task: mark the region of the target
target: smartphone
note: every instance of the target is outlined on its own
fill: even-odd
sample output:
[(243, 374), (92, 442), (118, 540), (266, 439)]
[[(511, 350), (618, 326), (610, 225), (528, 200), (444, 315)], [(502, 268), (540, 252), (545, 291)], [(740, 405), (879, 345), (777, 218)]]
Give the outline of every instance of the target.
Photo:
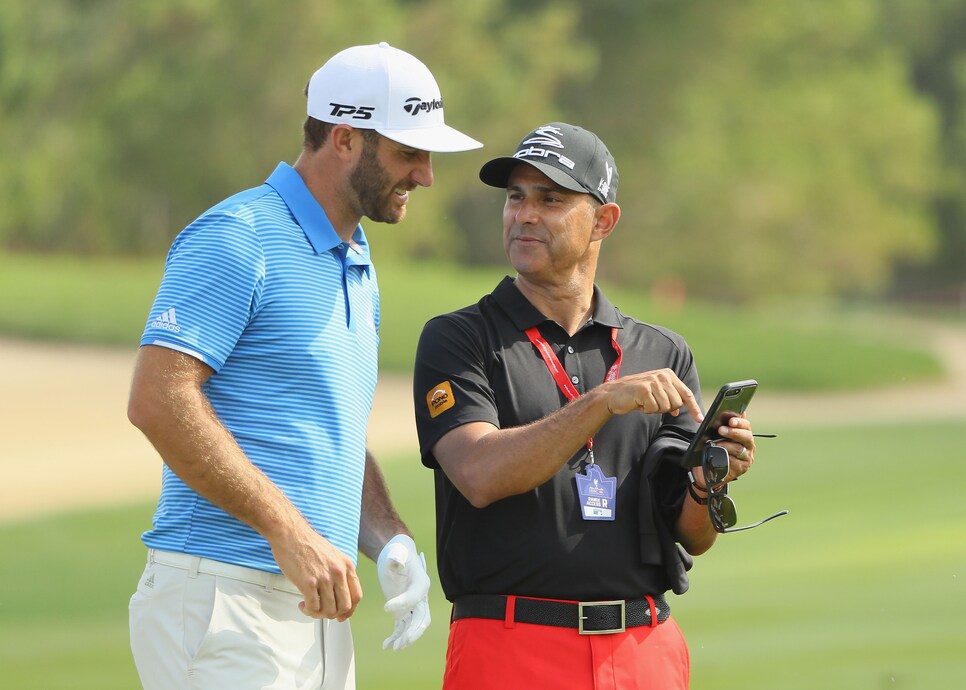
[(685, 453), (681, 461), (683, 466), (688, 469), (701, 465), (703, 449), (707, 442), (721, 438), (717, 431), (719, 426), (726, 426), (730, 418), (744, 414), (757, 388), (757, 380), (745, 380), (725, 384), (717, 393), (696, 433), (694, 439)]

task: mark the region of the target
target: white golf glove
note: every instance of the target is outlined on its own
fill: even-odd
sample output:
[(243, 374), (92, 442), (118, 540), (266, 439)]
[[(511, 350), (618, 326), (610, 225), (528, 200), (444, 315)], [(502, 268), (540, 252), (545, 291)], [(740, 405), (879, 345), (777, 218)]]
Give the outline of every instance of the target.
[(393, 634), (383, 642), (383, 650), (391, 645), (395, 651), (414, 643), (430, 625), (430, 611), (428, 601), (430, 582), (426, 569), (424, 554), (416, 552), (416, 545), (411, 537), (401, 534), (392, 538), (383, 548), (377, 560), (377, 570), (379, 582), (387, 599), (385, 610), (396, 618)]

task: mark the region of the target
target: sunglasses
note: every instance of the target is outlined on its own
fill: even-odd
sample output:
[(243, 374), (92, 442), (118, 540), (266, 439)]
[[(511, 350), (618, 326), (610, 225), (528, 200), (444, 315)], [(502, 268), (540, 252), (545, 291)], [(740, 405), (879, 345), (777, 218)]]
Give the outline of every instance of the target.
[(752, 524), (740, 527), (734, 527), (737, 522), (736, 506), (732, 498), (728, 495), (728, 484), (724, 481), (729, 473), (730, 459), (726, 449), (711, 442), (705, 446), (702, 459), (702, 464), (708, 495), (707, 503), (709, 515), (712, 525), (717, 533), (727, 533), (748, 530), (788, 513), (786, 509)]

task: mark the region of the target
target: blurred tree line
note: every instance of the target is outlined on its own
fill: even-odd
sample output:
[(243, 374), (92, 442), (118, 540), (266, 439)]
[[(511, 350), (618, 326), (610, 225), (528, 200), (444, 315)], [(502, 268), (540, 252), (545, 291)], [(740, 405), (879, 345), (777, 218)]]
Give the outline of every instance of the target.
[(746, 300), (792, 295), (875, 295), (902, 290), (939, 290), (964, 284), (966, 250), (966, 4), (960, 0), (597, 0), (583, 3), (572, 0), (356, 0), (350, 4), (299, 0), (278, 4), (247, 0), (43, 0), (13, 0), (0, 5), (0, 246), (13, 251), (130, 254), (164, 251), (180, 228), (227, 194), (260, 183), (279, 160), (294, 161), (300, 148), (305, 82), (322, 61), (346, 46), (385, 40), (423, 59), (441, 83), (448, 122), (486, 143), (484, 151), (436, 156), (434, 189), (415, 193), (408, 220), (399, 227), (368, 225), (378, 259), (431, 257), (478, 263), (503, 263), (500, 230), (501, 193), (477, 182), (478, 166), (488, 158), (510, 152), (525, 131), (557, 118), (596, 130), (619, 162), (622, 222), (601, 255), (608, 278), (663, 294)]

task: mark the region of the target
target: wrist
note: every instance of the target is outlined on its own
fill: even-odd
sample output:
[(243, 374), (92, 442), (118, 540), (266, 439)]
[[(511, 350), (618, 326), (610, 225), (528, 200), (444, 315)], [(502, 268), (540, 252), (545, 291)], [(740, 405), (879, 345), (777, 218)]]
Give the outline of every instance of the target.
[(688, 474), (689, 482), (688, 487), (688, 491), (692, 499), (693, 500), (700, 505), (707, 505), (708, 501), (708, 488), (697, 483), (692, 473), (689, 470)]
[(593, 407), (597, 407), (602, 401), (604, 415), (603, 420), (604, 422), (611, 417), (617, 414), (612, 408), (611, 403), (611, 397), (608, 391), (611, 382), (604, 382), (604, 383), (592, 389), (586, 393), (580, 396), (578, 400), (583, 399), (585, 403)]

